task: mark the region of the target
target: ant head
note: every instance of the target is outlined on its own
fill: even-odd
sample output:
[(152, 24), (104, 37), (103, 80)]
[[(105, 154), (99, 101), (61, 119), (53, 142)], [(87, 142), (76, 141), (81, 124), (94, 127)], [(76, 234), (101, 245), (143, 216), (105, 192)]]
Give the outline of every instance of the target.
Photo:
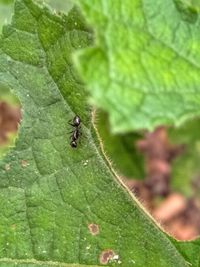
[(75, 126), (79, 126), (81, 122), (81, 120), (79, 116), (77, 115), (76, 115), (73, 120), (74, 127)]
[(72, 148), (76, 148), (77, 146), (77, 145), (76, 141), (71, 141), (70, 145), (71, 145)]

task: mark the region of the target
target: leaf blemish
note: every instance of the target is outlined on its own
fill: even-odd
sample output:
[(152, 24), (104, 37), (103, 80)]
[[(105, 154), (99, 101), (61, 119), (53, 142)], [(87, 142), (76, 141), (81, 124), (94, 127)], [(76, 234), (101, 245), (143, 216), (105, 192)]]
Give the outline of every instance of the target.
[(91, 223), (93, 224), (89, 224), (88, 227), (89, 230), (92, 235), (96, 235), (99, 234), (99, 225), (95, 224)]
[(20, 162), (22, 167), (27, 167), (29, 165), (27, 161), (25, 160), (21, 160), (21, 162)]
[(10, 170), (10, 164), (6, 164), (5, 166), (5, 170), (8, 171)]
[(121, 264), (121, 262), (119, 256), (120, 255), (115, 254), (111, 260), (113, 262), (117, 262), (115, 263)]
[(113, 250), (109, 249), (108, 249), (106, 250), (105, 250), (101, 253), (100, 258), (100, 263), (104, 265), (109, 263), (110, 262), (115, 262), (119, 264), (121, 264), (121, 262), (119, 258), (119, 255), (115, 254)]

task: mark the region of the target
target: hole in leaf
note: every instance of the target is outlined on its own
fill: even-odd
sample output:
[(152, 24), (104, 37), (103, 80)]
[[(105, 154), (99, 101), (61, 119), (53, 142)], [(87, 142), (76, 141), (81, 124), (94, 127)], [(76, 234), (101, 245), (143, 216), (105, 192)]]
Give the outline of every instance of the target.
[(15, 140), (17, 136), (18, 127), (21, 119), (21, 113), (19, 100), (10, 92), (9, 88), (1, 84), (0, 85), (0, 159), (7, 153), (10, 147), (14, 146)]

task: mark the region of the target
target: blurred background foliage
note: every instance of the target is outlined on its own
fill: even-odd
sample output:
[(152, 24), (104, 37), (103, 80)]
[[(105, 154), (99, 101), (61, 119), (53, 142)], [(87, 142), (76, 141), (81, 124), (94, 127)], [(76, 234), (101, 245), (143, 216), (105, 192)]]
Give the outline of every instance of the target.
[(200, 182), (198, 182), (200, 179), (200, 133), (200, 119), (193, 119), (189, 121), (182, 126), (176, 129), (172, 128), (169, 129), (169, 136), (173, 143), (182, 144), (185, 146), (183, 154), (174, 161), (172, 168), (172, 186), (173, 190), (181, 193), (190, 198), (194, 193), (200, 195)]
[(0, 83), (0, 158), (1, 158), (6, 154), (10, 147), (14, 146), (15, 140), (17, 136), (17, 128), (20, 118), (20, 103), (18, 99), (10, 92), (9, 88)]
[(114, 166), (113, 167), (117, 170), (119, 174), (128, 178), (143, 179), (144, 177), (144, 166), (143, 157), (136, 147), (136, 142), (142, 138), (143, 134), (138, 132), (139, 133), (130, 133), (123, 135), (117, 134), (119, 135), (113, 135), (110, 131), (110, 127), (107, 114), (102, 111), (99, 111), (97, 117), (97, 123), (98, 129), (104, 145), (105, 151), (108, 156), (112, 162)]

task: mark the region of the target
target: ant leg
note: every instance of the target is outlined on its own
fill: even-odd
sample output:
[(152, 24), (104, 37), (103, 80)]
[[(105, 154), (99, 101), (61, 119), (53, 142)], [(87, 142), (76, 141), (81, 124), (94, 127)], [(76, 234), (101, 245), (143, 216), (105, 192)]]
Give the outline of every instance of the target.
[(75, 126), (71, 119), (68, 121), (68, 124), (74, 127), (75, 127)]
[(77, 127), (72, 123), (68, 122), (68, 124), (74, 127)]

